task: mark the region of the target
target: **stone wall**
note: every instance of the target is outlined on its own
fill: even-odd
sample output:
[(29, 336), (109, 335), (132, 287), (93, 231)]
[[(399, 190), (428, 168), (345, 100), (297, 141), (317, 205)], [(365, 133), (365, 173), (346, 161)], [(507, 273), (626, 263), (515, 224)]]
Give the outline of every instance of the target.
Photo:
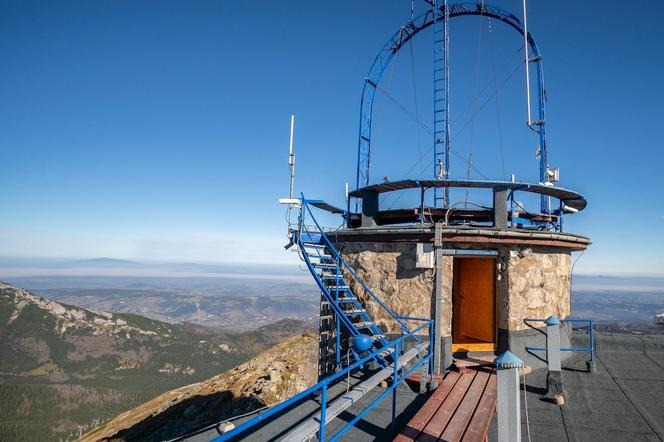
[[(552, 314), (564, 318), (570, 315), (570, 280), (571, 258), (570, 253), (551, 248), (504, 247), (499, 250), (499, 257), (502, 267), (496, 287), (497, 293), (497, 314), (498, 328), (509, 331), (525, 330), (529, 327), (523, 322), (524, 318), (546, 318)], [(435, 274), (433, 269), (419, 269), (415, 268), (416, 252), (416, 243), (398, 243), (348, 242), (341, 247), (342, 255), (357, 274), (382, 302), (398, 315), (427, 318), (433, 318), (433, 310)], [(450, 336), (452, 322), (453, 256), (444, 256), (442, 278), (441, 336)], [(361, 287), (351, 276), (345, 275), (353, 290), (363, 302), (369, 314), (383, 330), (389, 333), (399, 333), (399, 326)]]
[[(341, 250), (343, 256), (356, 273), (383, 303), (397, 315), (424, 318), (433, 318), (432, 304), (434, 293), (434, 269), (419, 269), (415, 267), (416, 253), (416, 243), (345, 243)], [(388, 333), (400, 333), (399, 326), (361, 287), (352, 277), (346, 275), (352, 289), (362, 301), (370, 315), (382, 329)], [(449, 295), (447, 301), (451, 307), (451, 278), (447, 278)], [(444, 273), (451, 276), (451, 259)], [(452, 320), (450, 312), (448, 320)], [(409, 326), (417, 323), (411, 322)]]
[(562, 319), (570, 316), (570, 283), (571, 257), (570, 253), (554, 249), (540, 248), (505, 249), (504, 261), (506, 265), (505, 269), (507, 288), (506, 296), (501, 300), (499, 295), (499, 303), (504, 310), (503, 314), (499, 316), (499, 327), (511, 331), (525, 330), (529, 327), (523, 322), (523, 318), (546, 318), (553, 314)]

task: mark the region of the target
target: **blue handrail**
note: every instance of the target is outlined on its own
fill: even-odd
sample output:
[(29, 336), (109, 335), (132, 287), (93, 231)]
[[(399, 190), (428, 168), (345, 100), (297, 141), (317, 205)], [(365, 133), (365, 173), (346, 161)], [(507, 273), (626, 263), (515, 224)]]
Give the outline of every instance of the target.
[[(394, 348), (395, 359), (393, 363), (396, 375), (393, 384), (375, 400), (366, 407), (352, 420), (338, 432), (330, 438), (330, 442), (336, 440), (386, 396), (389, 392), (393, 391), (416, 369), (429, 361), (429, 370), (431, 374), (432, 366), (431, 362), (432, 355), (434, 330), (433, 329), (433, 320), (427, 320), (424, 324), (412, 331), (399, 337), (388, 344), (370, 353), (344, 369), (332, 375), (313, 386), (285, 401), (263, 412), (232, 430), (213, 439), (212, 442), (224, 442), (245, 432), (279, 412), (292, 405), (314, 394), (321, 390), (321, 414), (319, 436), (321, 442), (325, 436), (325, 411), (327, 407), (327, 390), (330, 384), (343, 377), (349, 372), (358, 368), (370, 360), (375, 358), (382, 352), (390, 348)], [(413, 336), (428, 326), (429, 332), (429, 344), (428, 353), (419, 359), (418, 363), (398, 378), (398, 348), (402, 347), (405, 339)]]
[[(334, 310), (336, 314), (341, 320), (349, 331), (353, 336), (357, 336), (359, 333), (355, 328), (343, 311), (339, 306), (335, 300), (329, 298), (330, 295), (328, 289), (322, 282), (320, 278), (316, 276), (315, 279), (317, 284), (324, 295), (327, 299), (330, 305)], [(306, 253), (302, 253), (305, 263), (309, 270), (312, 275), (316, 275), (316, 272), (311, 261)], [(298, 244), (302, 247), (300, 236), (298, 236)], [(305, 232), (309, 233), (306, 229), (304, 226)]]
[[(405, 323), (400, 320), (398, 316), (381, 301), (362, 280), (347, 263), (343, 258), (340, 253), (328, 238), (313, 215), (306, 199), (302, 193), (301, 197), (302, 205), (310, 215), (325, 242), (329, 248), (353, 277), (374, 300), (394, 319), (396, 320), (404, 331), (409, 332), (409, 329)], [(302, 218), (302, 224), (303, 222), (303, 217)]]
[[(560, 348), (560, 351), (571, 352), (577, 351), (582, 352), (590, 352), (590, 361), (594, 361), (594, 353), (595, 351), (593, 333), (593, 319), (575, 318), (570, 318), (568, 319), (560, 320), (561, 323), (587, 323), (588, 325), (580, 328), (588, 330), (589, 340), (589, 345), (586, 347), (572, 347)], [(524, 347), (528, 351), (547, 351), (547, 347)], [(523, 322), (545, 322), (547, 319), (533, 318), (526, 318)]]

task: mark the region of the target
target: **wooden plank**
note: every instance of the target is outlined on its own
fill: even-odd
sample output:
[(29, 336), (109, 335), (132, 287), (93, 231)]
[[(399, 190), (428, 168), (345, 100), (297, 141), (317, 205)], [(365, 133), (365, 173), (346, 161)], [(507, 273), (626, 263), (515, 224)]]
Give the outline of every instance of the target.
[(462, 440), (464, 442), (482, 442), (487, 438), (487, 434), (496, 406), (497, 394), (495, 369), (489, 378), (483, 395), (475, 411)]
[(461, 375), (457, 372), (449, 372), (445, 377), (443, 381), (436, 389), (431, 396), (422, 406), (394, 440), (396, 442), (407, 442), (414, 441), (424, 429), (454, 387)]
[(444, 401), (429, 423), (416, 440), (424, 442), (432, 442), (437, 441), (440, 436), (443, 432), (464, 397), (476, 374), (474, 370), (462, 375)]
[(442, 439), (448, 441), (457, 441), (461, 440), (474, 413), (482, 397), (490, 375), (488, 370), (477, 370), (477, 373), (465, 396), (442, 434)]

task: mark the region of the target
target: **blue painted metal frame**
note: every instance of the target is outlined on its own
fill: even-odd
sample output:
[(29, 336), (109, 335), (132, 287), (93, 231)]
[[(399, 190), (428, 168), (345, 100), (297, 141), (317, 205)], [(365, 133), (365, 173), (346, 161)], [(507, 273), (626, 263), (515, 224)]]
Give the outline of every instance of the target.
[[(594, 360), (594, 355), (595, 349), (593, 331), (593, 319), (573, 318), (560, 320), (561, 323), (584, 323), (589, 325), (580, 328), (583, 329), (587, 329), (589, 336), (589, 346), (585, 347), (575, 347), (561, 348), (560, 351), (571, 352), (590, 352), (590, 361)], [(524, 347), (528, 351), (547, 351), (546, 347)], [(525, 322), (546, 322), (546, 319), (526, 318), (528, 319), (524, 319)]]
[[(348, 264), (343, 258), (337, 249), (324, 233), (321, 238), (325, 241), (326, 245), (343, 266), (372, 298), (394, 319), (398, 322), (403, 331), (409, 332), (409, 329), (405, 323), (399, 319), (399, 317), (381, 301)], [(301, 197), (302, 213), (302, 226), (305, 226), (304, 221), (304, 214), (309, 213), (317, 228), (320, 232), (324, 232), (313, 214), (307, 200), (302, 193)], [(312, 267), (310, 261), (308, 264), (311, 271)]]
[[(434, 153), (433, 177), (440, 176), (445, 179), (449, 178), (450, 160), (449, 85), (449, 9), (447, 0), (431, 0), (433, 23), (433, 146)], [(434, 187), (434, 206), (438, 208), (438, 202), (442, 200), (442, 206), (447, 207), (449, 203), (449, 188), (442, 188), (442, 196), (438, 196), (439, 189)], [(442, 2), (442, 8), (438, 7)]]
[[(236, 437), (247, 431), (281, 411), (311, 396), (321, 390), (321, 412), (319, 436), (319, 440), (323, 441), (325, 436), (325, 414), (327, 406), (327, 391), (330, 384), (342, 378), (350, 372), (359, 368), (369, 361), (378, 357), (381, 352), (394, 347), (395, 359), (393, 363), (395, 367), (395, 374), (394, 383), (359, 413), (347, 424), (328, 440), (335, 441), (364, 416), (388, 394), (396, 389), (408, 376), (425, 363), (429, 363), (429, 375), (433, 376), (431, 360), (432, 360), (433, 338), (434, 334), (433, 327), (433, 320), (416, 318), (425, 323), (412, 331), (396, 339), (387, 345), (370, 353), (344, 369), (330, 376), (322, 381), (291, 398), (263, 412), (232, 430), (213, 439), (212, 442), (224, 442)], [(399, 377), (397, 372), (399, 350), (403, 350), (403, 342), (408, 338), (414, 337), (425, 328), (429, 328), (429, 344), (428, 353), (406, 372)]]
[[(382, 48), (374, 60), (367, 74), (363, 88), (360, 106), (360, 112), (356, 185), (358, 189), (369, 185), (370, 179), (371, 157), (371, 136), (373, 107), (376, 90), (386, 69), (393, 59), (395, 54), (411, 39), (419, 32), (434, 24), (435, 18), (432, 8), (409, 23), (401, 27), (388, 41)], [(542, 56), (530, 32), (526, 39), (532, 52), (529, 62), (536, 64), (537, 74), (538, 120), (533, 122), (534, 129), (538, 133), (540, 142), (540, 179), (542, 183), (546, 182), (546, 173), (548, 166), (548, 148), (546, 139), (544, 78)], [(496, 6), (487, 4), (482, 1), (464, 2), (448, 5), (448, 14), (449, 18), (474, 15), (492, 18), (504, 22), (523, 35), (523, 30), (520, 19), (516, 16)], [(549, 213), (548, 199), (542, 195), (541, 200), (542, 213)]]

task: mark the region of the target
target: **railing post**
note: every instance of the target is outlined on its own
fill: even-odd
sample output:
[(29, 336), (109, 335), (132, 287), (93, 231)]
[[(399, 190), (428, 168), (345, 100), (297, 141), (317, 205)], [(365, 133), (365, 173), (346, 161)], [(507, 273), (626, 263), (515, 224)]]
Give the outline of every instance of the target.
[(521, 442), (521, 425), (519, 383), (519, 368), (524, 368), (524, 363), (517, 356), (507, 350), (493, 361), (497, 371), (497, 403), (498, 425), (498, 442)]
[(327, 394), (327, 390), (328, 386), (326, 382), (322, 387), (321, 400), (321, 405), (320, 424), (319, 437), (319, 441), (324, 442), (325, 440), (325, 426), (326, 416)]
[(396, 387), (397, 389), (398, 371), (398, 366), (399, 352), (398, 348), (400, 343), (396, 342), (394, 354), (395, 354), (393, 365), (394, 364), (393, 370), (392, 401), (391, 427), (391, 434), (394, 435), (395, 433), (396, 406), (397, 394)]
[(563, 394), (563, 382), (561, 368), (560, 326), (560, 322), (556, 316), (553, 315), (546, 319), (545, 323), (547, 327), (547, 360), (548, 368), (547, 381), (548, 395), (552, 398), (559, 394)]
[(586, 361), (587, 370), (591, 373), (595, 372), (595, 366), (594, 353), (595, 349), (594, 347), (593, 324), (593, 320), (588, 320), (589, 341), (590, 355), (590, 360)]

